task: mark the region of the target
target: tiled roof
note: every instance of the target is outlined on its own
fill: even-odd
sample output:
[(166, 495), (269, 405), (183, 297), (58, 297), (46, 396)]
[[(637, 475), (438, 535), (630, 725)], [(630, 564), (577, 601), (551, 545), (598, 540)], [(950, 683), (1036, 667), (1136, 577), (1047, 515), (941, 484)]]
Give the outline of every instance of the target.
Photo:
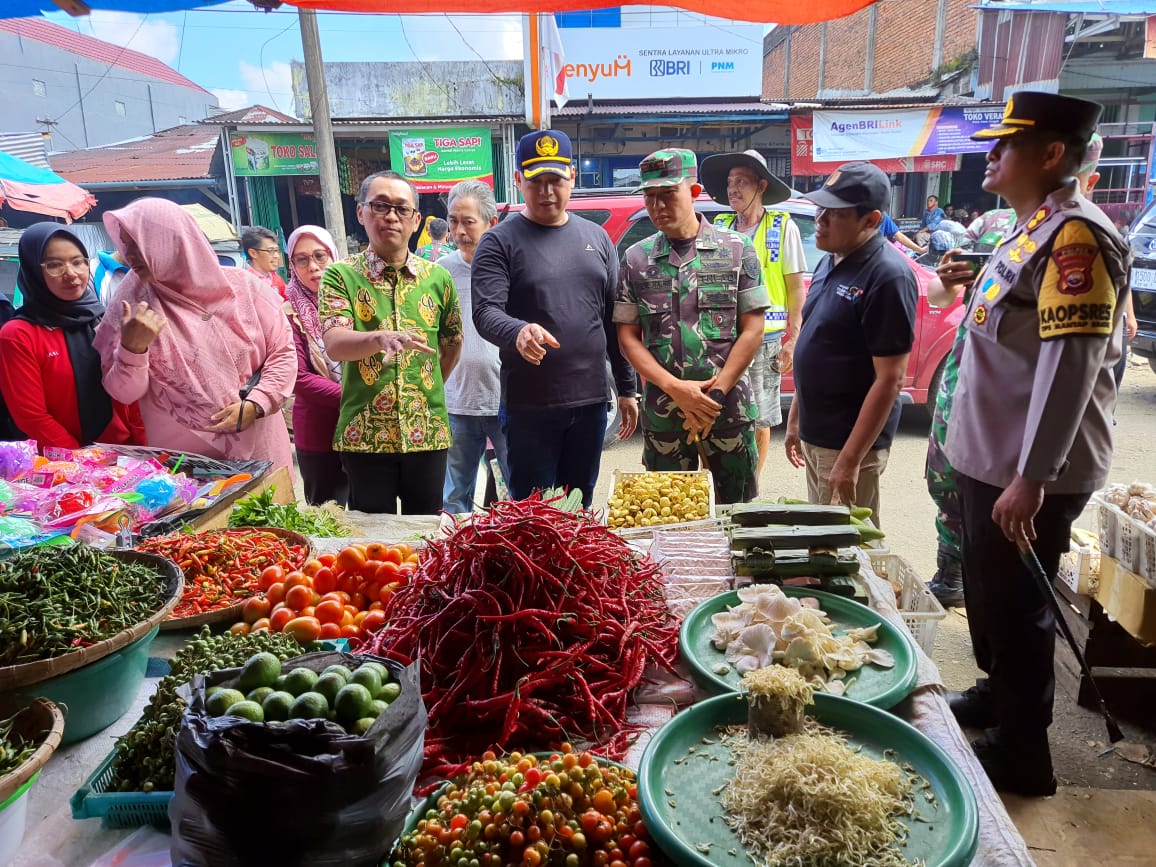
[(98, 183), (196, 179), (212, 177), (212, 164), (220, 142), (220, 129), (196, 125), (186, 125), (166, 130), (147, 138), (101, 147), (62, 153), (51, 157), (52, 168), (56, 173), (81, 186)]
[(215, 114), (203, 120), (204, 123), (228, 125), (228, 124), (251, 123), (300, 123), (299, 119), (261, 105), (255, 105), (246, 108)]
[(79, 33), (41, 18), (23, 18), (19, 19), (0, 20), (0, 30), (15, 34), (23, 38), (46, 44), (95, 61), (135, 72), (157, 80), (207, 93), (206, 90), (160, 61), (145, 54)]

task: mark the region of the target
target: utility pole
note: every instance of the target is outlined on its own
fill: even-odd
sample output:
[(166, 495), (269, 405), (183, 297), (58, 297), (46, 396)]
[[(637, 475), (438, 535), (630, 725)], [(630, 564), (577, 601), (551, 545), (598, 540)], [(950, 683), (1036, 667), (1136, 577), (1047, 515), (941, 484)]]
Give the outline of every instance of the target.
[(348, 254), (345, 225), (337, 167), (337, 160), (322, 60), (319, 32), (315, 10), (298, 8), (298, 12), (305, 67), (318, 160), (323, 209), (326, 227), (334, 238), (339, 256), (344, 259)]

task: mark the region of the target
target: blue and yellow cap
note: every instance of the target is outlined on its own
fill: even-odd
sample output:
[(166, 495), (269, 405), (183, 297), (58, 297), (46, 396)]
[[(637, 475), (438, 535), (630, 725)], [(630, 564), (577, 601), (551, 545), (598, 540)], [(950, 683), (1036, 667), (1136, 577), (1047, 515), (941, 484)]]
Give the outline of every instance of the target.
[(573, 152), (570, 140), (564, 132), (557, 130), (542, 130), (528, 133), (520, 139), (516, 151), (516, 163), (520, 174), (526, 179), (531, 179), (543, 173), (549, 172), (568, 178), (572, 176), (573, 160)]

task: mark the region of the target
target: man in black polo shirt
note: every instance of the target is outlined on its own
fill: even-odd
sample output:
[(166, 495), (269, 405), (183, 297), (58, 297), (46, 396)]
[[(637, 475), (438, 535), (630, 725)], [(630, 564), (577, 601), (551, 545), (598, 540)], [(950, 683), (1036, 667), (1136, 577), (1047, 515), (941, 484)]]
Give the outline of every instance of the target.
[(879, 521), (879, 478), (885, 468), (900, 413), (899, 395), (913, 341), (918, 289), (912, 269), (878, 231), (891, 192), (888, 178), (877, 166), (855, 161), (834, 171), (821, 188), (805, 196), (817, 206), (815, 242), (818, 248), (829, 253), (816, 268), (806, 302), (794, 360), (795, 395), (789, 415), (785, 442), (788, 458), (795, 467), (806, 467), (809, 500), (814, 503), (839, 503), (869, 507)]

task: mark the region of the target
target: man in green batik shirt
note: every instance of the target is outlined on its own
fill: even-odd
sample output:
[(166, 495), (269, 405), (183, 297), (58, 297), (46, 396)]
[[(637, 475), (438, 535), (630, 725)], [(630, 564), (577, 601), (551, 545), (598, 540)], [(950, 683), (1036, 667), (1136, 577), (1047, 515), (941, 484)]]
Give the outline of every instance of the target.
[(319, 294), (319, 310), (327, 353), (344, 364), (340, 410), (334, 441), (350, 481), (349, 508), (370, 512), (396, 513), (399, 500), (403, 514), (438, 514), (451, 438), (443, 385), (460, 356), (463, 329), (457, 293), (448, 270), (409, 253), (409, 242), (420, 222), (416, 191), (410, 182), (396, 172), (382, 172), (366, 178), (360, 187), (357, 215), (369, 238), (368, 250), (327, 268)]
[(756, 251), (747, 236), (710, 224), (694, 211), (694, 201), (701, 193), (694, 152), (668, 148), (649, 155), (639, 167), (647, 211), (659, 232), (631, 246), (625, 254), (615, 315), (622, 352), (646, 381), (642, 413), (644, 434), (643, 463), (647, 470), (694, 470), (701, 459), (712, 471), (718, 503), (747, 502), (757, 495), (757, 450), (753, 423), (758, 416), (746, 372), (762, 342), (765, 312), (770, 304)]

